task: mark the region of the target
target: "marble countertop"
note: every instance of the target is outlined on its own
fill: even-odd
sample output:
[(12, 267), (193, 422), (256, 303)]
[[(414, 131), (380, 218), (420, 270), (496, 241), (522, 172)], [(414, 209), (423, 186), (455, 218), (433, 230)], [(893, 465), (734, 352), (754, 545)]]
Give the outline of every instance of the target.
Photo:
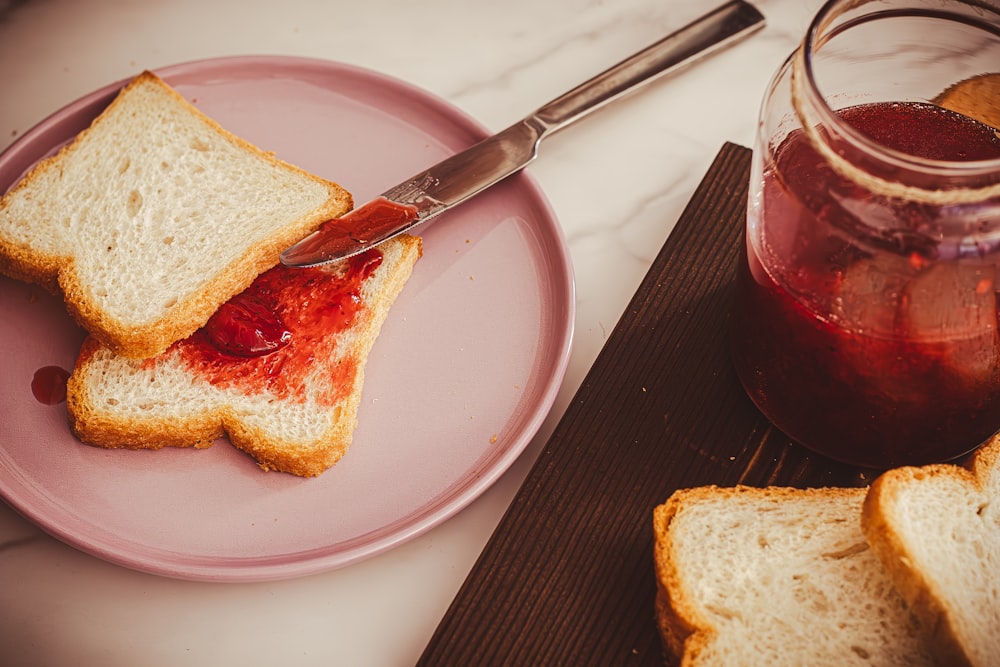
[[(545, 192), (565, 232), (576, 274), (577, 306), (574, 341), (566, 377), (549, 417), (520, 459), (485, 493), (447, 522), (392, 550), (338, 570), (289, 580), (254, 583), (203, 583), (164, 578), (112, 565), (57, 541), (0, 502), (0, 644), (5, 665), (352, 665), (358, 667), (414, 664), (717, 151), (725, 141), (752, 146), (758, 106), (771, 75), (795, 46), (819, 4), (819, 0), (756, 0), (769, 24), (754, 36), (607, 109), (547, 141), (540, 158), (528, 170)], [(374, 0), (367, 2), (224, 0), (0, 0), (0, 150), (47, 115), (96, 88), (145, 70), (201, 58), (249, 54), (308, 56), (353, 64), (406, 80), (446, 100), (497, 131), (536, 107), (719, 4), (676, 0), (574, 0), (483, 2)]]

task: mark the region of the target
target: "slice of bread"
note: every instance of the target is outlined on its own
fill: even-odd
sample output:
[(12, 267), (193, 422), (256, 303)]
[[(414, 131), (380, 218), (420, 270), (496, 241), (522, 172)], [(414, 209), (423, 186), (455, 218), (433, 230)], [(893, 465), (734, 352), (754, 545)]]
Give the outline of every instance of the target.
[(151, 72), (144, 72), (129, 83), (83, 133), (56, 154), (36, 165), (20, 183), (0, 199), (0, 274), (40, 284), (64, 297), (69, 312), (91, 334), (118, 354), (136, 358), (152, 357), (203, 325), (220, 305), (278, 262), (279, 252), (329, 219), (342, 215), (352, 207), (351, 196), (339, 186), (286, 163), (222, 129)]
[(92, 337), (85, 342), (67, 386), (67, 407), (73, 432), (85, 443), (108, 448), (157, 449), (166, 446), (206, 447), (225, 433), (233, 444), (251, 455), (264, 470), (278, 470), (306, 477), (320, 475), (346, 453), (355, 428), (367, 357), (392, 303), (404, 287), (422, 250), (419, 237), (401, 236), (359, 256), (326, 267), (294, 269), (279, 266), (262, 275), (249, 289), (260, 288), (289, 334), (283, 347), (259, 356), (236, 356), (213, 345), (210, 333), (213, 322), (149, 361), (120, 357)]
[(866, 489), (723, 488), (711, 486), (677, 491), (654, 511), (654, 559), (658, 586), (656, 612), (666, 654), (683, 666), (765, 665), (769, 666), (934, 665), (917, 632), (914, 620), (863, 536), (860, 520)]
[(975, 454), (968, 468), (949, 464), (899, 468), (883, 473), (873, 484), (864, 506), (862, 530), (919, 622), (942, 666), (974, 665), (984, 667), (1000, 664), (1000, 436), (995, 437)]

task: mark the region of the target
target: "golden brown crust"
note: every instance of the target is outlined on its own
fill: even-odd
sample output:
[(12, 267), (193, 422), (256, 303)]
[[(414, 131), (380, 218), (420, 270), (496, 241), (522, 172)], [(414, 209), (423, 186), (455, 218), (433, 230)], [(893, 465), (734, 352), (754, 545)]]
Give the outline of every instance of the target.
[(200, 292), (186, 295), (163, 317), (140, 326), (127, 326), (110, 317), (89, 296), (75, 268), (73, 256), (55, 256), (16, 245), (0, 237), (0, 272), (12, 278), (41, 285), (50, 292), (63, 295), (68, 312), (84, 328), (116, 353), (129, 358), (148, 358), (163, 352), (170, 344), (187, 336), (203, 325), (221, 304), (247, 287), (258, 275), (277, 264), (281, 251), (310, 233), (327, 220), (341, 216), (353, 207), (352, 195), (337, 184), (320, 178), (282, 160), (224, 129), (150, 71), (144, 71), (127, 84), (101, 114), (69, 144), (34, 166), (25, 178), (0, 200), (0, 207), (19, 190), (29, 187), (38, 176), (49, 169), (58, 169), (62, 160), (78, 148), (96, 124), (122, 102), (125, 93), (137, 86), (154, 83), (221, 136), (250, 153), (289, 172), (295, 172), (325, 186), (329, 195), (326, 201), (309, 214), (274, 232), (266, 241), (251, 246), (237, 260), (217, 269), (206, 267), (206, 272), (215, 270), (217, 276)]
[(976, 478), (978, 486), (982, 487), (987, 479), (994, 474), (998, 467), (1000, 459), (1000, 434), (997, 434), (977, 451), (968, 464), (972, 474)]
[(322, 441), (306, 447), (285, 446), (276, 448), (268, 442), (266, 435), (254, 430), (238, 419), (230, 415), (224, 422), (224, 427), (232, 444), (255, 459), (262, 470), (288, 473), (303, 477), (313, 477), (318, 476), (337, 463), (346, 453), (350, 445), (353, 429), (338, 421), (331, 430), (324, 435)]
[(654, 509), (653, 529), (655, 542), (654, 553), (654, 565), (657, 583), (656, 606), (656, 617), (665, 654), (671, 664), (680, 664), (688, 639), (697, 644), (697, 633), (707, 631), (707, 624), (691, 606), (673, 560), (673, 537), (669, 526), (684, 503), (682, 492), (676, 492), (663, 504)]
[(58, 282), (59, 267), (67, 260), (39, 253), (29, 253), (23, 249), (8, 243), (0, 237), (0, 273), (16, 280), (29, 283), (37, 284), (53, 295), (59, 296), (61, 292)]

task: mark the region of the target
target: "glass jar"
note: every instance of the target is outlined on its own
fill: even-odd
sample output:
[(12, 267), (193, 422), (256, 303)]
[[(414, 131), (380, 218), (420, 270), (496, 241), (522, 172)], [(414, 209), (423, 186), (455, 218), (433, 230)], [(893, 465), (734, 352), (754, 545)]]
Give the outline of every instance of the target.
[(973, 450), (1000, 429), (1000, 280), (1000, 5), (995, 1), (832, 0), (820, 8), (800, 46), (777, 72), (764, 97), (752, 166), (744, 255), (737, 281), (732, 337), (735, 368), (748, 394), (776, 427), (808, 448), (835, 460), (872, 468), (950, 460)]

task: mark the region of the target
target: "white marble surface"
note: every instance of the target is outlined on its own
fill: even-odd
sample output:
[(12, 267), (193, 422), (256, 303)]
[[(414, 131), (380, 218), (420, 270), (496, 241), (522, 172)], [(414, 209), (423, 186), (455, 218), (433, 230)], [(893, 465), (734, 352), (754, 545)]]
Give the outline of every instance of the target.
[[(577, 277), (578, 306), (574, 347), (566, 379), (550, 417), (521, 459), (483, 496), (445, 524), (392, 551), (340, 570), (288, 581), (245, 584), (194, 583), (161, 578), (110, 565), (56, 541), (0, 502), (0, 664), (21, 666), (314, 665), (392, 666), (414, 664), (703, 174), (725, 140), (751, 146), (759, 102), (771, 74), (794, 47), (819, 4), (819, 0), (757, 0), (769, 24), (749, 40), (623, 101), (546, 142), (540, 160), (528, 169), (546, 192), (566, 232)], [(84, 93), (142, 70), (194, 59), (235, 54), (288, 54), (324, 58), (364, 66), (414, 83), (450, 101), (493, 129), (500, 129), (556, 95), (678, 27), (719, 2), (687, 0), (507, 0), (500, 2), (449, 0), (346, 2), (342, 0), (0, 0), (0, 149), (7, 146), (39, 120)]]

